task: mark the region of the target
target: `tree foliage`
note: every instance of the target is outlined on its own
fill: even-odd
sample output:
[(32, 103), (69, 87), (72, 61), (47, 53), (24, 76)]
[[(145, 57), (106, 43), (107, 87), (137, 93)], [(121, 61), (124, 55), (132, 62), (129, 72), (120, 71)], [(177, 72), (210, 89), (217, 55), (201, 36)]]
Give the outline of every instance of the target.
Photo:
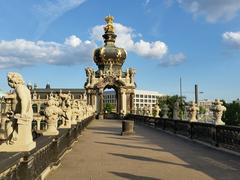
[(226, 108), (227, 109), (223, 116), (223, 120), (226, 124), (227, 125), (239, 126), (240, 124), (240, 103), (234, 101), (231, 103), (227, 103), (224, 101), (223, 100), (223, 104)]
[[(173, 95), (175, 96), (165, 96), (159, 97), (158, 101), (159, 105), (159, 106), (162, 110), (164, 104), (165, 104), (168, 106), (169, 110), (168, 114), (170, 118), (171, 117), (173, 116), (173, 108), (176, 101), (180, 102), (179, 103), (180, 110), (179, 114), (181, 118), (182, 116), (183, 115), (186, 103), (185, 99), (186, 99), (185, 97), (181, 97), (177, 95)], [(160, 115), (162, 116), (163, 115), (160, 111)]]
[(104, 109), (105, 112), (110, 113), (113, 111), (114, 107), (115, 106), (109, 103), (106, 103)]

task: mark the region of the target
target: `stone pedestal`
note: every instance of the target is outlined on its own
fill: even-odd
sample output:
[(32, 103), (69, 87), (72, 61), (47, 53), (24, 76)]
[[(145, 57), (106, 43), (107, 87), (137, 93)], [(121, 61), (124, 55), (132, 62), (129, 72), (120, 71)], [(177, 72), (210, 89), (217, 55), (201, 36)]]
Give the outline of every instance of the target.
[(103, 120), (104, 119), (104, 115), (103, 114), (99, 114), (98, 117), (99, 120)]
[(60, 134), (59, 133), (59, 131), (57, 129), (57, 120), (56, 122), (50, 123), (48, 123), (48, 126), (47, 131), (46, 131), (42, 133), (44, 137), (45, 136), (52, 136)]
[(31, 126), (32, 126), (30, 118), (29, 120), (24, 118), (19, 118), (17, 119), (18, 127), (17, 137), (16, 142), (15, 140), (13, 144), (6, 144), (8, 143), (1, 144), (0, 148), (0, 152), (14, 152), (25, 151), (29, 151), (35, 148), (36, 146), (36, 142), (33, 141), (32, 132)]
[(63, 123), (63, 124), (58, 127), (61, 129), (70, 129), (71, 127), (71, 122), (69, 120), (65, 120), (64, 118)]
[(76, 125), (77, 124), (76, 117), (75, 117), (71, 119), (71, 125)]
[(130, 121), (124, 120), (122, 122), (122, 131), (121, 135), (123, 136), (127, 135), (131, 135), (135, 134), (134, 129), (134, 121)]

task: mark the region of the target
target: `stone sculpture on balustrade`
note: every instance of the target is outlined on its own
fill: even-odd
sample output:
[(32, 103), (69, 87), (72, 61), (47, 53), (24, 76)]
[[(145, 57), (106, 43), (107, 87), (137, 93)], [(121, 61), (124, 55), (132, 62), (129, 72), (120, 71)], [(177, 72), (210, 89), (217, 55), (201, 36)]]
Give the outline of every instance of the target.
[(169, 118), (168, 115), (168, 113), (169, 109), (167, 104), (164, 104), (162, 108), (163, 117), (161, 117), (166, 119)]
[(47, 136), (52, 135), (58, 135), (59, 133), (58, 129), (57, 131), (58, 125), (59, 116), (63, 113), (62, 112), (61, 108), (57, 107), (59, 106), (59, 103), (56, 97), (52, 96), (50, 96), (49, 100), (48, 100), (46, 109), (45, 110), (45, 115), (47, 122), (47, 127), (46, 131), (43, 132), (43, 135)]
[(141, 115), (141, 108), (139, 107), (137, 107), (136, 112), (137, 115)]
[(6, 101), (11, 101), (11, 107), (5, 115), (4, 113), (1, 122), (1, 126), (4, 126), (4, 137), (0, 141), (0, 151), (14, 152), (19, 151), (29, 151), (36, 147), (36, 143), (33, 141), (32, 132), (32, 127), (33, 113), (31, 99), (31, 95), (29, 90), (26, 86), (22, 77), (19, 73), (9, 72), (7, 77), (9, 86), (15, 90), (13, 92), (5, 96)]
[(158, 104), (155, 104), (154, 108), (153, 109), (153, 113), (154, 117), (160, 117), (159, 114), (161, 110)]
[(191, 122), (197, 122), (197, 114), (199, 110), (199, 108), (195, 102), (191, 102), (190, 106), (189, 106), (188, 110), (190, 121)]
[(180, 119), (179, 116), (179, 112), (180, 108), (179, 105), (179, 101), (178, 100), (174, 103), (173, 112), (173, 119), (175, 120), (179, 120)]
[[(68, 94), (64, 94), (61, 92), (60, 91), (59, 95), (61, 99), (62, 105), (61, 103), (62, 114), (61, 118), (63, 123), (62, 124), (59, 128), (71, 128), (72, 122), (72, 97), (70, 91)], [(76, 121), (73, 121), (73, 124), (76, 124)]]
[(214, 123), (216, 125), (225, 125), (225, 124), (222, 120), (222, 116), (224, 111), (226, 111), (226, 107), (222, 105), (224, 103), (222, 102), (218, 99), (216, 99), (212, 108), (210, 109), (213, 111)]

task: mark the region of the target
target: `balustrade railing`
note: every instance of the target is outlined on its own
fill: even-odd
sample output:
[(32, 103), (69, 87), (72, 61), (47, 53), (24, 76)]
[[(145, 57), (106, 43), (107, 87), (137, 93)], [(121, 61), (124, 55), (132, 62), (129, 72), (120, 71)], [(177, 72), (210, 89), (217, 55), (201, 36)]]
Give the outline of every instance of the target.
[(35, 142), (36, 140), (37, 147), (31, 151), (26, 153), (0, 153), (0, 180), (26, 180), (41, 179), (41, 175), (47, 168), (59, 165), (61, 158), (67, 150), (71, 149), (71, 146), (75, 140), (76, 141), (81, 132), (94, 118), (93, 116), (87, 118), (82, 121), (77, 123), (77, 125), (73, 125), (71, 129), (59, 129), (59, 135), (55, 136), (50, 136), (46, 137), (44, 136), (36, 137)]
[(126, 116), (127, 119), (131, 119), (135, 121), (135, 123), (139, 123), (143, 124), (164, 130), (187, 137), (191, 139), (197, 140), (217, 147), (221, 147), (227, 149), (240, 153), (240, 127), (223, 125), (217, 125), (205, 123), (196, 122), (192, 122), (180, 120), (167, 119), (150, 117), (130, 114)]

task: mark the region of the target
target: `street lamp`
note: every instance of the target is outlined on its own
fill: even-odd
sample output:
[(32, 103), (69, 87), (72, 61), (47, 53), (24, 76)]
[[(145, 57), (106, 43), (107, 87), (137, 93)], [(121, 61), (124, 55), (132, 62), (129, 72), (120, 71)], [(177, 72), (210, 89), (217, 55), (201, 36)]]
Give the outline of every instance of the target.
[(198, 96), (199, 94), (203, 94), (205, 92), (200, 91), (199, 93), (198, 89), (198, 85), (196, 83), (195, 86), (195, 103), (198, 104), (199, 102)]

